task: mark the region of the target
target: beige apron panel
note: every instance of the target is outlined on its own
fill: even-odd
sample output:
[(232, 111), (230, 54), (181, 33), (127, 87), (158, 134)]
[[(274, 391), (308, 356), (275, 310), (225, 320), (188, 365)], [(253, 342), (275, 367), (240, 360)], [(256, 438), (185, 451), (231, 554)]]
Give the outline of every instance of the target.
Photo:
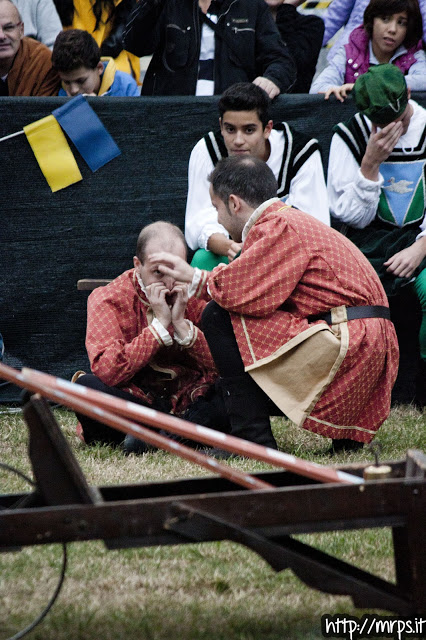
[(284, 413), (289, 418), (297, 425), (301, 426), (306, 418), (312, 410), (324, 391), (333, 379), (347, 352), (349, 340), (347, 322), (333, 326), (337, 332), (332, 331), (328, 325), (321, 324), (311, 327), (294, 338), (271, 356), (250, 366), (247, 370), (255, 381)]

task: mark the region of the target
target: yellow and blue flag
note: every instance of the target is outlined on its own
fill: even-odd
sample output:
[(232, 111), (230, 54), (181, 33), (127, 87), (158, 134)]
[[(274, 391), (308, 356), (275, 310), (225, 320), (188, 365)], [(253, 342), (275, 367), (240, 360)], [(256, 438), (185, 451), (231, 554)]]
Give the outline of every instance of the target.
[[(62, 128), (74, 144), (92, 171), (96, 171), (121, 153), (119, 148), (96, 114), (82, 95), (78, 95), (54, 111), (48, 116), (23, 127), (24, 132), (33, 151), (41, 170), (53, 193), (83, 179), (73, 153), (62, 130)], [(17, 134), (5, 137), (12, 137)]]
[(32, 149), (42, 172), (46, 179), (52, 191), (55, 192), (79, 181), (83, 179), (74, 156), (65, 137), (58, 123), (52, 114), (41, 119), (23, 127), (25, 134)]
[(74, 98), (52, 112), (62, 128), (74, 144), (92, 171), (95, 171), (120, 154), (121, 152), (119, 148), (94, 111), (82, 95), (79, 95)]

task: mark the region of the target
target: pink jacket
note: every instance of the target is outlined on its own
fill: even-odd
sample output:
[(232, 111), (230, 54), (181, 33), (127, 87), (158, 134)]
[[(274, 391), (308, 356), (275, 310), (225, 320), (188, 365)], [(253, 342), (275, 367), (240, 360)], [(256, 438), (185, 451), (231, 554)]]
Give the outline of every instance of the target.
[[(370, 65), (369, 60), (369, 43), (370, 39), (362, 25), (353, 30), (350, 35), (349, 41), (345, 46), (347, 62), (346, 61), (345, 83), (354, 83), (359, 75), (364, 74), (368, 69)], [(417, 44), (399, 55), (393, 62), (405, 75), (409, 69), (416, 61), (414, 54), (423, 47), (420, 39)]]

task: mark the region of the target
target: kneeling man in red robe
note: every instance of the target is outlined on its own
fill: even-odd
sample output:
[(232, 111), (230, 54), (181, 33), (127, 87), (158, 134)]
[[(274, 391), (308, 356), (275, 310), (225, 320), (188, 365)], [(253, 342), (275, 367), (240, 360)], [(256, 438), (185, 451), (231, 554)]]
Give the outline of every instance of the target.
[(211, 272), (196, 270), (178, 256), (160, 252), (150, 256), (161, 272), (190, 283), (199, 297), (212, 299), (203, 312), (203, 329), (221, 378), (221, 386), (231, 425), (231, 434), (271, 447), (276, 447), (268, 416), (281, 412), (299, 426), (333, 440), (332, 450), (355, 449), (371, 441), (390, 411), (391, 391), (397, 374), (399, 353), (395, 330), (390, 318), (387, 298), (378, 277), (369, 262), (352, 242), (314, 217), (294, 209), (275, 197), (277, 186), (272, 172), (262, 160), (248, 156), (227, 158), (219, 162), (209, 179), (211, 200), (218, 212), (218, 220), (229, 232), (233, 240), (243, 243), (240, 256), (228, 265), (220, 265)]

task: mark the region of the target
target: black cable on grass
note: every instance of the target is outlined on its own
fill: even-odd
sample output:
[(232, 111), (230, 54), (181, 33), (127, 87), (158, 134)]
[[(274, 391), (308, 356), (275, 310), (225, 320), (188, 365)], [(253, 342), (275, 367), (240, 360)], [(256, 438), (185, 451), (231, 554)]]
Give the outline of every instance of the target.
[(35, 620), (26, 627), (20, 631), (16, 634), (8, 638), (7, 640), (18, 640), (22, 638), (34, 629), (45, 617), (52, 607), (56, 600), (59, 594), (63, 584), (65, 576), (67, 564), (67, 546), (64, 542), (62, 545), (63, 553), (62, 565), (59, 580), (54, 592), (47, 605)]
[[(55, 589), (47, 605), (42, 611), (28, 626), (6, 640), (19, 640), (33, 630), (45, 617), (52, 607), (60, 593), (64, 581), (67, 565), (67, 546), (64, 542), (62, 545), (62, 565), (59, 580)], [(34, 487), (38, 485), (27, 475), (15, 468), (5, 463), (0, 462), (0, 468), (15, 474)], [(22, 504), (21, 500), (19, 500), (9, 509), (14, 509), (19, 508)]]
[(5, 463), (0, 462), (0, 468), (15, 474), (17, 475), (26, 481), (26, 482), (35, 487), (36, 486), (36, 482), (34, 481), (28, 476), (19, 470)]

